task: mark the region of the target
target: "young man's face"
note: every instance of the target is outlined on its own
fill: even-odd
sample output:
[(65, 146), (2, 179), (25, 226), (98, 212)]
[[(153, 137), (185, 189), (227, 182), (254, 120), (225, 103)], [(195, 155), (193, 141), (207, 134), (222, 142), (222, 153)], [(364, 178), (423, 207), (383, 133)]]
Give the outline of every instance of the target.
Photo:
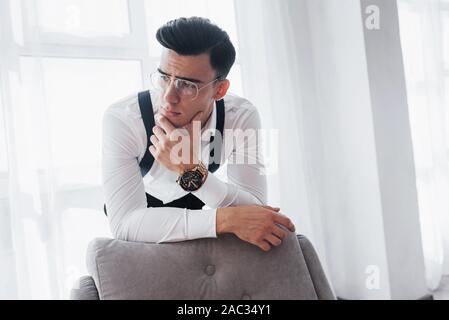
[[(189, 123), (198, 112), (203, 111), (202, 123), (206, 120), (212, 107), (214, 101), (222, 98), (226, 92), (229, 83), (226, 79), (225, 81), (217, 81), (205, 87), (198, 92), (198, 96), (193, 100), (184, 98), (179, 95), (176, 90), (173, 82), (165, 91), (160, 93), (159, 99), (160, 107), (160, 113), (164, 116), (176, 127), (181, 127)], [(212, 81), (217, 77), (216, 71), (211, 67), (210, 62), (209, 54), (202, 54), (194, 56), (186, 56), (178, 55), (175, 51), (164, 48), (161, 58), (159, 70), (168, 75), (183, 78), (198, 80), (197, 84), (199, 88)]]

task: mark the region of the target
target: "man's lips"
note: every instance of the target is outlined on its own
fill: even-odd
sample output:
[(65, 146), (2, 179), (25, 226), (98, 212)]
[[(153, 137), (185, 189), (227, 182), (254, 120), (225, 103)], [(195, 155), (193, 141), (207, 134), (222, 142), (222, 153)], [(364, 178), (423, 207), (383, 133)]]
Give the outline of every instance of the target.
[(182, 113), (176, 112), (168, 111), (164, 109), (163, 108), (161, 112), (163, 116), (175, 117), (180, 115)]

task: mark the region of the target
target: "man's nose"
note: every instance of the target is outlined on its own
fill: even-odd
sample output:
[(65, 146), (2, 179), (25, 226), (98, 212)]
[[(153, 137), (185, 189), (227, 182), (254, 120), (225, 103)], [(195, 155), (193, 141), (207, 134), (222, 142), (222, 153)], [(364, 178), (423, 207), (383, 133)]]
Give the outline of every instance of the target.
[(165, 101), (171, 104), (175, 104), (179, 102), (180, 98), (176, 90), (175, 86), (174, 81), (171, 81), (169, 85), (166, 89), (164, 93), (164, 101)]

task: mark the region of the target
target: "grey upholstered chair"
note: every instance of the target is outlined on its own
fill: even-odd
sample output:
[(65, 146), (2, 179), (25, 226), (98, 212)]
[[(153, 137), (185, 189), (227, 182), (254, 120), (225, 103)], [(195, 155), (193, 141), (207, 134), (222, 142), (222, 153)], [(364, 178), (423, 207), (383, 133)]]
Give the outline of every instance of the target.
[(241, 240), (231, 234), (222, 235), (217, 238), (201, 239), (172, 243), (164, 243), (160, 244), (129, 242), (105, 238), (95, 239), (90, 243), (87, 254), (87, 264), (90, 275), (80, 278), (78, 285), (71, 290), (71, 299), (187, 299), (191, 300), (202, 299), (234, 300), (245, 299), (267, 300), (276, 299), (335, 299), (334, 295), (324, 273), (317, 255), (311, 243), (303, 236), (290, 233), (280, 246), (272, 248), (269, 252), (264, 252), (257, 247)]

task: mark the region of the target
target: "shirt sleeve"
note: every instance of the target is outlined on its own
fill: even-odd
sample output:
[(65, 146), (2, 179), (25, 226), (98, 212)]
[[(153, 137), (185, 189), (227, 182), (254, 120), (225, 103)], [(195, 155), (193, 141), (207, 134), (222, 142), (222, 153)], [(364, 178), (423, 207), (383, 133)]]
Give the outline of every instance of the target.
[(261, 120), (256, 108), (252, 106), (247, 113), (237, 118), (234, 128), (227, 133), (225, 131), (223, 140), (227, 143), (233, 143), (232, 153), (227, 160), (227, 174), (228, 182), (224, 182), (210, 172), (206, 180), (201, 188), (192, 193), (210, 207), (215, 208), (241, 205), (260, 204), (266, 204), (267, 198), (267, 184), (261, 146), (260, 136)]
[(121, 240), (141, 242), (173, 242), (201, 238), (216, 237), (216, 209), (194, 210), (167, 207), (159, 208), (148, 208), (143, 180), (138, 163), (138, 157), (139, 151), (137, 137), (127, 122), (119, 114), (108, 109), (103, 116), (102, 159), (102, 177), (103, 189), (110, 227), (114, 237)]

